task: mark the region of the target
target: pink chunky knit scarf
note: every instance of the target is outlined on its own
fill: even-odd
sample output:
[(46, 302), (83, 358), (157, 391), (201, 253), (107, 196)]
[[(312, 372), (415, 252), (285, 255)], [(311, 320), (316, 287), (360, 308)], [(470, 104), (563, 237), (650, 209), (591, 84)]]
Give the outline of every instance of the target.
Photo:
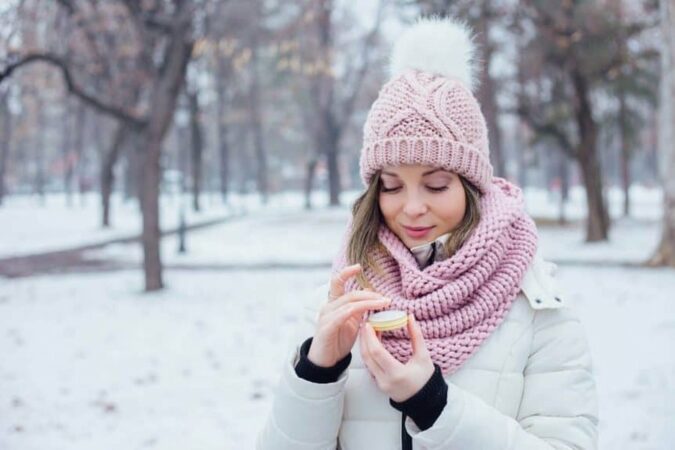
[[(374, 258), (385, 273), (380, 276), (370, 269), (365, 270), (366, 277), (377, 292), (392, 299), (390, 309), (399, 309), (413, 313), (420, 325), (433, 361), (439, 365), (445, 374), (454, 373), (480, 346), (505, 317), (518, 293), (526, 270), (533, 259), (537, 243), (536, 227), (532, 219), (526, 214), (521, 190), (503, 179), (495, 177), (480, 202), (481, 220), (477, 227), (464, 244), (454, 255), (420, 269), (414, 256), (398, 237), (383, 223), (377, 236), (389, 253), (379, 252)], [(382, 334), (384, 347), (401, 362), (407, 362), (412, 352), (406, 328)], [(341, 251), (333, 262), (334, 273), (346, 265), (346, 247), (351, 231), (350, 221)], [(359, 288), (354, 278), (345, 285), (347, 291)]]

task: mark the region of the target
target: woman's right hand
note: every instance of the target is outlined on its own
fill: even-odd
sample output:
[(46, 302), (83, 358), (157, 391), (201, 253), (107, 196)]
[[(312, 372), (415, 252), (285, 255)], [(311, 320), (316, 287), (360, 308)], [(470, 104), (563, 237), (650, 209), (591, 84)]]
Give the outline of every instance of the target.
[(388, 305), (392, 301), (369, 289), (352, 291), (346, 294), (344, 292), (346, 282), (361, 271), (361, 266), (357, 264), (346, 267), (331, 279), (330, 286), (329, 298), (320, 311), (314, 336), (307, 357), (314, 364), (321, 367), (331, 367), (349, 354), (356, 340), (362, 319), (363, 313), (369, 310), (380, 309)]

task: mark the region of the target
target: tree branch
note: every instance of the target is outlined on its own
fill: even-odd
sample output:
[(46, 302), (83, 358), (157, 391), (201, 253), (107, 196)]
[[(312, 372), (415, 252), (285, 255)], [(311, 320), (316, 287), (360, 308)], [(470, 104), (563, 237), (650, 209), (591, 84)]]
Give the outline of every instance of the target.
[(57, 2), (65, 8), (69, 14), (74, 14), (76, 11), (76, 9), (72, 2), (72, 0), (57, 0)]
[(562, 129), (558, 127), (557, 122), (550, 121), (548, 122), (544, 122), (537, 120), (532, 112), (528, 107), (521, 104), (514, 110), (509, 111), (515, 113), (523, 120), (537, 133), (541, 135), (547, 135), (552, 137), (558, 142), (560, 149), (572, 159), (577, 159), (577, 153), (573, 144), (567, 135)]
[(69, 68), (67, 62), (57, 55), (46, 53), (32, 53), (22, 57), (16, 61), (10, 62), (7, 66), (0, 70), (0, 84), (16, 70), (25, 65), (35, 62), (42, 61), (57, 67), (61, 70), (68, 91), (80, 98), (82, 101), (103, 113), (114, 117), (137, 127), (145, 126), (147, 119), (135, 116), (124, 110), (115, 106), (106, 103), (88, 93), (74, 82)]
[[(164, 34), (169, 35), (175, 33), (177, 27), (186, 25), (183, 23), (177, 23), (176, 19), (176, 15), (173, 16), (165, 14), (161, 14), (157, 11), (145, 11), (138, 0), (125, 0), (123, 1), (130, 15), (136, 19), (137, 24), (142, 24), (146, 26), (150, 29), (154, 29)], [(179, 3), (176, 7), (177, 12), (184, 9), (184, 5)], [(183, 18), (181, 19), (184, 21), (187, 19)]]
[(337, 119), (337, 129), (340, 130), (347, 124), (353, 111), (356, 99), (360, 91), (361, 86), (369, 69), (370, 57), (369, 57), (374, 41), (378, 34), (382, 20), (382, 17), (385, 4), (385, 0), (380, 0), (378, 6), (375, 25), (368, 34), (363, 44), (362, 59), (363, 57), (363, 65), (356, 74), (353, 91), (344, 102), (340, 115)]

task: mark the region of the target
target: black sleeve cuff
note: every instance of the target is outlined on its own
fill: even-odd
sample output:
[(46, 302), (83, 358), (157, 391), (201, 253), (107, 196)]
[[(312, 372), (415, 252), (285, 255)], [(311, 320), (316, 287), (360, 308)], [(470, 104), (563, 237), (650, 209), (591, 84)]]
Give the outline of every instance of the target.
[(391, 406), (411, 418), (419, 428), (423, 431), (431, 427), (440, 415), (447, 404), (447, 396), (448, 386), (443, 377), (439, 366), (434, 363), (434, 372), (425, 385), (414, 395), (410, 398), (400, 403), (390, 399)]
[(324, 384), (336, 382), (341, 374), (349, 365), (351, 361), (351, 352), (332, 367), (324, 367), (318, 366), (311, 362), (307, 356), (313, 339), (311, 336), (300, 346), (299, 359), (295, 367), (295, 371), (297, 376), (311, 382)]

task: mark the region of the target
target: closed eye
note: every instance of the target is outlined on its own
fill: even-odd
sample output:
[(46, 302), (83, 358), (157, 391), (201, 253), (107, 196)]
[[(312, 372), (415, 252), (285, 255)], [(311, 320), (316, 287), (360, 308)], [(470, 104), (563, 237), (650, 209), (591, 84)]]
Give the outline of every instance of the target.
[[(436, 193), (445, 191), (449, 188), (446, 186), (438, 187), (426, 186), (427, 189), (432, 192), (436, 192)], [(381, 188), (381, 192), (384, 193), (393, 193), (398, 191), (402, 188), (401, 187), (391, 188), (385, 188), (383, 185)]]
[(401, 189), (401, 187), (391, 188), (389, 188), (381, 187), (381, 192), (386, 193), (392, 193)]

